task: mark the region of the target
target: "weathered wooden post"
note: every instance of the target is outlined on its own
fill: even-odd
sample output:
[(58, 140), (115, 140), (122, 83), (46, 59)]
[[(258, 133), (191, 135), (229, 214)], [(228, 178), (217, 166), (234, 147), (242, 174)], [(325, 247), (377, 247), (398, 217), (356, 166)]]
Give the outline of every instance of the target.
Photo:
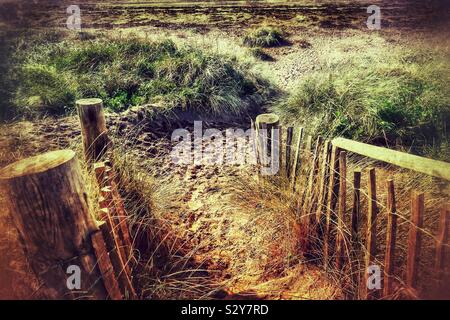
[(449, 234), (450, 224), (450, 205), (447, 205), (441, 209), (440, 219), (435, 251), (435, 269), (437, 284), (437, 290), (438, 292), (442, 289), (444, 277), (446, 256), (446, 245), (448, 245)]
[(352, 210), (351, 222), (352, 228), (352, 234), (351, 238), (353, 250), (356, 251), (358, 248), (358, 232), (359, 220), (361, 215), (360, 196), (361, 175), (361, 171), (362, 170), (358, 169), (353, 171), (353, 179)]
[(329, 164), (331, 152), (330, 148), (331, 144), (328, 139), (324, 144), (320, 174), (318, 182), (319, 192), (316, 211), (315, 216), (316, 216), (317, 232), (318, 237), (321, 238), (323, 233), (324, 221), (325, 216), (324, 215), (326, 211), (326, 205), (327, 185), (329, 169)]
[[(77, 298), (106, 299), (108, 295), (102, 280), (102, 275), (98, 268), (94, 249), (91, 243), (91, 234), (98, 230), (95, 220), (90, 215), (86, 191), (78, 162), (73, 151), (69, 150), (58, 150), (19, 161), (0, 170), (0, 189), (6, 196), (8, 210), (19, 233), (24, 250), (32, 269), (38, 278), (43, 284), (41, 293), (49, 299), (73, 299)], [(80, 288), (69, 289), (67, 284), (70, 274), (66, 273), (69, 266), (77, 273), (78, 267), (80, 272)]]
[(396, 237), (397, 225), (396, 203), (395, 196), (394, 183), (392, 179), (388, 179), (387, 182), (387, 188), (388, 192), (387, 201), (387, 208), (388, 220), (386, 240), (385, 264), (384, 281), (383, 292), (383, 296), (388, 296), (392, 293), (395, 256)]
[(297, 178), (300, 165), (301, 153), (300, 155), (301, 149), (300, 151), (304, 133), (304, 129), (303, 128), (299, 128), (296, 143), (296, 147), (293, 162), (292, 172), (291, 181), (291, 187), (294, 192), (296, 188), (296, 186)]
[(76, 101), (77, 110), (80, 121), (85, 156), (87, 161), (92, 162), (98, 161), (106, 152), (110, 143), (107, 133), (106, 121), (103, 109), (103, 103), (101, 99), (92, 98), (88, 99), (81, 99)]
[(364, 274), (363, 293), (363, 297), (366, 299), (374, 299), (378, 297), (378, 293), (377, 289), (370, 290), (368, 287), (368, 277), (369, 279), (368, 271), (370, 266), (375, 265), (377, 250), (376, 237), (378, 208), (377, 204), (376, 189), (376, 176), (374, 167), (369, 169), (368, 190), (368, 213), (367, 222), (366, 243), (365, 266)]
[(352, 257), (351, 261), (352, 279), (354, 287), (357, 291), (358, 285), (360, 282), (360, 271), (358, 266), (360, 246), (360, 243), (358, 234), (358, 230), (360, 222), (361, 212), (361, 196), (360, 198), (361, 190), (360, 191), (361, 183), (361, 170), (358, 168), (353, 171), (353, 180), (352, 187), (353, 185), (352, 200), (351, 225), (351, 241)]
[(320, 153), (323, 143), (323, 139), (320, 135), (316, 140), (316, 144), (312, 160), (311, 168), (309, 176), (308, 185), (305, 195), (303, 205), (302, 211), (302, 215), (304, 218), (304, 223), (306, 227), (308, 236), (306, 240), (305, 247), (305, 251), (310, 251), (311, 247), (313, 243), (312, 239), (317, 239), (317, 235), (314, 233), (317, 231), (316, 218), (315, 211), (317, 207), (317, 200), (319, 187), (318, 182), (319, 169)]
[(339, 191), (339, 152), (340, 152), (339, 148), (333, 145), (331, 153), (329, 173), (327, 206), (325, 226), (324, 234), (323, 239), (324, 244), (323, 249), (323, 260), (324, 268), (328, 269), (329, 257), (331, 253), (331, 249), (333, 246), (332, 242), (334, 241), (334, 229), (336, 217), (335, 209), (338, 197)]
[(290, 178), (291, 176), (291, 158), (292, 148), (293, 132), (294, 128), (292, 127), (288, 127), (286, 131), (287, 132), (286, 137), (286, 147), (285, 145), (286, 150), (285, 155), (286, 153), (285, 164), (285, 169), (287, 178)]
[(422, 234), (423, 220), (424, 210), (425, 212), (424, 203), (424, 193), (413, 192), (411, 199), (411, 224), (409, 229), (408, 240), (407, 265), (406, 268), (406, 283), (410, 288), (415, 289), (417, 288), (417, 278), (419, 267), (419, 261), (421, 245)]
[[(271, 168), (270, 171), (273, 174), (277, 173), (281, 168), (281, 156), (282, 152), (281, 143), (281, 131), (279, 125), (279, 117), (275, 114), (271, 113), (269, 114), (261, 114), (256, 117), (255, 126), (256, 126), (257, 152), (259, 162), (266, 170), (269, 164)], [(277, 166), (275, 173), (274, 171), (274, 166)]]
[(345, 224), (346, 202), (346, 188), (347, 160), (347, 155), (345, 151), (341, 151), (339, 154), (339, 190), (338, 205), (337, 224), (336, 247), (336, 267), (339, 271), (343, 266), (345, 259), (344, 252), (346, 244), (345, 237)]

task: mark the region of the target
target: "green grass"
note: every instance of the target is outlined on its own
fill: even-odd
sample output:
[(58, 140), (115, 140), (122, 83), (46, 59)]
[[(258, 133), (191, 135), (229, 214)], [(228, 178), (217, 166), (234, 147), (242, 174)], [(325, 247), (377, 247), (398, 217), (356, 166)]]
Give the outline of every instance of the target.
[[(415, 148), (434, 145), (438, 147), (450, 139), (446, 127), (450, 119), (450, 92), (448, 86), (449, 73), (446, 67), (446, 57), (437, 50), (422, 48), (412, 48), (397, 44), (391, 44), (382, 39), (359, 39), (349, 38), (319, 45), (315, 68), (303, 75), (301, 80), (290, 95), (278, 102), (272, 109), (287, 123), (302, 125), (313, 135), (322, 135), (326, 137), (342, 136), (361, 141), (392, 146), (397, 145)], [(366, 46), (365, 40), (372, 42), (371, 46)], [(439, 156), (445, 159), (449, 153)]]
[(285, 34), (280, 29), (273, 27), (267, 26), (263, 26), (258, 28), (249, 30), (245, 35), (243, 40), (244, 45), (251, 47), (271, 47), (278, 46), (286, 42)]
[[(53, 34), (48, 34), (18, 46), (13, 78), (17, 84), (12, 103), (22, 114), (64, 113), (73, 109), (75, 100), (82, 97), (101, 97), (107, 107), (116, 111), (121, 111), (133, 105), (156, 103), (165, 111), (180, 108), (215, 114), (242, 114), (254, 103), (271, 94), (270, 86), (249, 70), (250, 66), (232, 57), (200, 50), (194, 47), (177, 45), (173, 40), (149, 41), (136, 37), (119, 38), (102, 36), (97, 38), (87, 37), (87, 40), (59, 38)], [(49, 41), (49, 37), (56, 37), (55, 41)]]

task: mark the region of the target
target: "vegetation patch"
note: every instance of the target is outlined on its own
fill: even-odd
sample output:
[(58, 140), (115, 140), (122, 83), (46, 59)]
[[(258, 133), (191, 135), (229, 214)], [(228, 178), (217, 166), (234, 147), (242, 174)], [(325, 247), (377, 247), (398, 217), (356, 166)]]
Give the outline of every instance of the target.
[[(235, 114), (245, 113), (249, 107), (270, 95), (272, 91), (269, 85), (249, 70), (249, 65), (239, 62), (236, 58), (200, 50), (194, 47), (180, 46), (171, 40), (155, 41), (147, 41), (138, 37), (120, 38), (102, 36), (93, 39), (89, 37), (85, 40), (64, 38), (60, 39), (53, 34), (48, 34), (25, 43), (21, 41), (16, 48), (16, 59), (11, 78), (16, 84), (11, 103), (23, 114), (50, 113), (63, 113), (74, 108), (75, 99), (83, 97), (101, 97), (108, 108), (118, 111), (123, 110), (133, 105), (142, 105), (150, 102), (159, 104), (163, 110), (171, 110), (175, 108), (189, 109), (207, 113), (218, 114), (224, 113)], [(59, 39), (51, 41), (52, 36)]]
[(316, 60), (317, 67), (304, 75), (291, 94), (274, 106), (273, 111), (280, 115), (285, 122), (304, 126), (314, 135), (322, 135), (326, 137), (341, 136), (373, 143), (418, 147), (446, 144), (449, 138), (446, 128), (450, 118), (450, 94), (447, 83), (449, 76), (445, 63), (445, 56), (436, 51), (406, 48), (401, 46), (387, 45), (382, 40), (380, 46), (375, 46), (369, 50), (347, 50), (350, 44), (348, 39), (345, 43), (331, 44), (330, 51), (322, 46)]
[(281, 45), (287, 42), (284, 32), (277, 28), (268, 26), (263, 26), (258, 28), (248, 31), (243, 40), (244, 45), (251, 47), (272, 47)]

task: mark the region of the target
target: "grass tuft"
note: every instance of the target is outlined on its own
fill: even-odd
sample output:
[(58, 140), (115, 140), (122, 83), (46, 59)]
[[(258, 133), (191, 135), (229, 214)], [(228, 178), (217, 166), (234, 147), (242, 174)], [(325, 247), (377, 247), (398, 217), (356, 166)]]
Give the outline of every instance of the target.
[(121, 111), (131, 106), (150, 103), (160, 105), (162, 112), (176, 108), (213, 114), (242, 114), (257, 101), (270, 95), (271, 90), (268, 84), (250, 71), (249, 65), (229, 56), (203, 51), (194, 47), (178, 45), (172, 40), (148, 41), (138, 37), (118, 38), (110, 36), (101, 36), (94, 39), (71, 39), (49, 42), (45, 39), (35, 40), (32, 45), (25, 48), (25, 53), (19, 55), (14, 68), (17, 86), (12, 103), (25, 114), (46, 113), (60, 113), (73, 109), (75, 100), (82, 97), (97, 97), (102, 98), (107, 108), (117, 111)]
[(250, 30), (244, 37), (243, 41), (244, 45), (251, 47), (271, 47), (278, 46), (286, 42), (285, 33), (279, 29), (274, 27), (267, 26), (263, 26), (258, 28)]
[(342, 136), (361, 141), (390, 146), (407, 146), (421, 153), (424, 146), (439, 145), (446, 142), (449, 138), (446, 126), (450, 118), (450, 93), (447, 85), (448, 69), (444, 68), (445, 57), (435, 51), (389, 44), (381, 40), (365, 51), (353, 49), (349, 50), (350, 46), (357, 47), (362, 44), (350, 42), (355, 39), (351, 38), (324, 45), (317, 50), (316, 67), (304, 74), (292, 91), (292, 94), (281, 100), (273, 107), (273, 111), (280, 115), (285, 122), (304, 126), (313, 136), (320, 135), (327, 137)]

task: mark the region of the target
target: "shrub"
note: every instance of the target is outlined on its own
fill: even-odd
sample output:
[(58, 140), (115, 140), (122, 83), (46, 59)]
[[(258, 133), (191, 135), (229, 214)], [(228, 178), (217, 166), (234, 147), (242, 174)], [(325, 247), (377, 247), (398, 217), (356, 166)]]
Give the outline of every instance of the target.
[(285, 35), (280, 29), (268, 26), (265, 26), (254, 29), (251, 29), (244, 37), (243, 41), (246, 46), (255, 47), (272, 47), (280, 45), (286, 42)]

